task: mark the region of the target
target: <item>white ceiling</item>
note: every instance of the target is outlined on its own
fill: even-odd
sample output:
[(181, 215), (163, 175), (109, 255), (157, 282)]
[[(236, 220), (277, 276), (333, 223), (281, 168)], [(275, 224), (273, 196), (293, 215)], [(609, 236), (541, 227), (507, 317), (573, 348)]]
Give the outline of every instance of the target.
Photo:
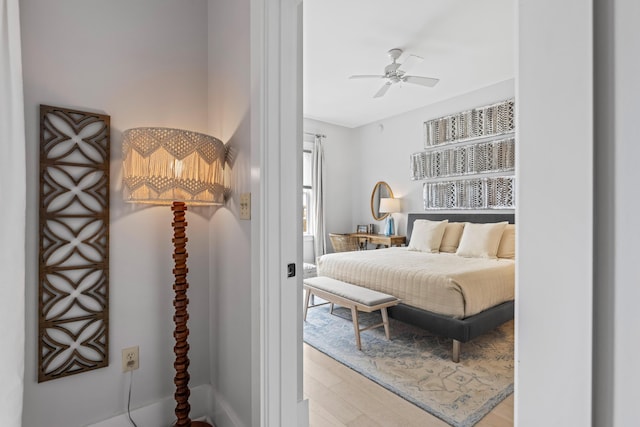
[[(357, 127), (478, 89), (514, 77), (515, 63), (515, 17), (514, 0), (304, 0), (303, 75), (304, 117), (349, 127)], [(424, 61), (413, 67), (407, 74), (439, 78), (440, 82), (432, 89), (408, 83), (394, 84), (383, 98), (372, 98), (384, 83), (384, 79), (349, 80), (349, 76), (355, 74), (383, 74), (384, 67), (392, 61), (386, 52), (392, 48), (401, 48), (405, 52), (398, 62), (403, 62), (408, 52), (423, 57)]]

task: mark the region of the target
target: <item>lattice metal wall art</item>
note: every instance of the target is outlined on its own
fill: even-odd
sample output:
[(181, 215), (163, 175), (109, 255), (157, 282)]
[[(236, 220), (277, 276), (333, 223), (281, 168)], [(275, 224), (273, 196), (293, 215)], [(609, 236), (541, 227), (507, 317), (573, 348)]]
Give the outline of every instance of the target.
[(424, 125), (425, 135), (425, 148), (437, 145), (456, 142), (508, 133), (515, 131), (515, 103), (513, 99), (482, 107), (427, 121)]
[(428, 210), (433, 209), (502, 209), (515, 208), (515, 177), (504, 177), (478, 178), (452, 181), (445, 181), (423, 184), (424, 208)]
[(410, 158), (410, 179), (415, 180), (425, 180), (423, 191), (425, 209), (515, 209), (515, 114), (515, 100), (505, 101), (427, 121), (424, 125), (425, 134), (424, 151), (412, 154)]
[(509, 138), (503, 140), (450, 148), (415, 153), (411, 157), (411, 179), (415, 180), (487, 173), (496, 172), (506, 172), (515, 170), (515, 138)]
[(39, 317), (38, 381), (42, 382), (108, 366), (109, 218), (110, 116), (40, 105), (40, 191), (39, 214)]

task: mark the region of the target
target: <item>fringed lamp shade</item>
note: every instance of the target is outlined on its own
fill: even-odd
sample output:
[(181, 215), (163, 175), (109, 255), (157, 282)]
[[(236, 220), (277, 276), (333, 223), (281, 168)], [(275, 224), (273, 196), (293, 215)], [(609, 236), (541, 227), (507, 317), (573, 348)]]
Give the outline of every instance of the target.
[(225, 157), (225, 148), (223, 143), (215, 137), (196, 132), (176, 129), (144, 127), (126, 130), (123, 134), (123, 167), (124, 199), (129, 202), (157, 204), (170, 204), (175, 201), (182, 201), (190, 205), (206, 205), (223, 204), (225, 194), (223, 172)]

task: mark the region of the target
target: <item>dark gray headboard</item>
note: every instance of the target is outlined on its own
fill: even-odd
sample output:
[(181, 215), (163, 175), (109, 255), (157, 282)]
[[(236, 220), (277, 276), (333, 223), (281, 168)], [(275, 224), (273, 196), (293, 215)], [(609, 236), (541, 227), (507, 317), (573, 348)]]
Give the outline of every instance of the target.
[(423, 219), (437, 221), (448, 219), (451, 222), (462, 222), (485, 223), (489, 223), (507, 221), (510, 223), (515, 223), (515, 213), (509, 213), (492, 212), (488, 213), (442, 213), (434, 212), (432, 213), (409, 213), (407, 223), (407, 242), (409, 242), (413, 226), (413, 222), (417, 219)]

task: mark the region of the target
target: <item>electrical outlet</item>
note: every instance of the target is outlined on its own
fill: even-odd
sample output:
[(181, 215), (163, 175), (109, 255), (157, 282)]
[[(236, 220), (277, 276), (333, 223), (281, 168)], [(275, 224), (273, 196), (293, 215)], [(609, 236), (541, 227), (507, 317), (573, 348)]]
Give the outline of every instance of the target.
[(139, 369), (139, 349), (138, 345), (133, 347), (122, 349), (122, 368), (123, 372), (127, 372)]
[(240, 219), (247, 220), (251, 220), (251, 193), (240, 193), (240, 211), (239, 215)]

